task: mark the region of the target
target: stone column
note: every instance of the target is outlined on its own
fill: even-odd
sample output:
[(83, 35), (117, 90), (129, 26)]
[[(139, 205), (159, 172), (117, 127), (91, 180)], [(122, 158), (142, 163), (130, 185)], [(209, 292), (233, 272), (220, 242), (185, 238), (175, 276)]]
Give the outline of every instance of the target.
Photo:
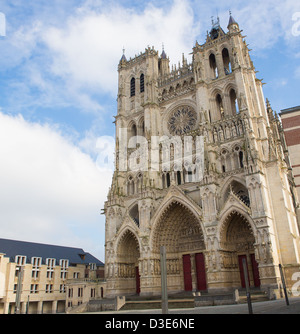
[(52, 303), (52, 314), (56, 314), (57, 312), (57, 300), (54, 300)]
[(38, 304), (37, 310), (37, 314), (42, 314), (43, 312), (43, 301), (39, 301)]

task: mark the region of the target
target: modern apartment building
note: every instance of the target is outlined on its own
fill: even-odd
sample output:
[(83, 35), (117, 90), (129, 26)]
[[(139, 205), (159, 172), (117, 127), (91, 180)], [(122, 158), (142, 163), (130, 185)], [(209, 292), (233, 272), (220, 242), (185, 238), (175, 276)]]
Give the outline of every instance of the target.
[(0, 314), (21, 313), (37, 314), (46, 313), (63, 313), (68, 308), (76, 306), (91, 299), (103, 297), (104, 291), (104, 264), (92, 255), (79, 248), (75, 248), (28, 242), (4, 239), (0, 239)]

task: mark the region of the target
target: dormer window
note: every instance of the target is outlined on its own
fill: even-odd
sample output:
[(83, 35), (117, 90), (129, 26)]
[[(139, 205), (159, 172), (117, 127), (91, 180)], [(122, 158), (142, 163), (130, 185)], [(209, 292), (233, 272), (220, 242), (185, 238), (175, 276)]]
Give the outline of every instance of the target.
[(79, 254), (79, 255), (82, 261), (83, 260), (84, 262), (86, 254)]
[(60, 263), (61, 269), (61, 279), (66, 279), (67, 277), (67, 273), (69, 264), (69, 260), (65, 259), (61, 259), (59, 263)]
[(26, 263), (26, 256), (17, 255), (15, 258), (15, 262), (17, 265), (18, 266), (24, 266)]
[(54, 258), (47, 258), (46, 260), (47, 272), (47, 276), (45, 276), (49, 279), (53, 279), (54, 273), (54, 268), (56, 263), (56, 259)]
[(32, 278), (37, 279), (39, 277), (39, 273), (42, 261), (42, 258), (40, 257), (33, 257), (31, 258), (32, 268)]

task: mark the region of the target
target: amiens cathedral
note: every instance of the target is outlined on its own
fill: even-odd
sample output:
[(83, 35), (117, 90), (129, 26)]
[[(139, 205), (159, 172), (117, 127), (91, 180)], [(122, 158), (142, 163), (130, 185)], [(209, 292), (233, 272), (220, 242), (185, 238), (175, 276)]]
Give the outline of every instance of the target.
[(219, 20), (213, 22), (204, 44), (195, 43), (191, 51), (191, 63), (183, 56), (180, 64), (171, 66), (166, 50), (161, 53), (150, 47), (129, 60), (123, 55), (119, 63), (118, 106), (115, 118), (116, 136), (115, 167), (112, 183), (104, 209), (106, 218), (105, 237), (105, 267), (107, 283), (107, 296), (138, 294), (142, 296), (159, 295), (161, 291), (160, 246), (166, 247), (167, 284), (169, 293), (188, 291), (228, 291), (246, 286), (242, 263), (245, 258), (251, 287), (278, 290), (281, 284), (279, 264), (283, 266), (287, 285), (291, 287), (293, 273), (300, 271), (300, 258), (298, 202), (283, 130), (277, 113), (273, 111), (270, 102), (264, 97), (262, 81), (255, 76), (257, 72), (249, 54), (249, 49), (238, 23), (230, 16), (226, 32), (221, 26)]

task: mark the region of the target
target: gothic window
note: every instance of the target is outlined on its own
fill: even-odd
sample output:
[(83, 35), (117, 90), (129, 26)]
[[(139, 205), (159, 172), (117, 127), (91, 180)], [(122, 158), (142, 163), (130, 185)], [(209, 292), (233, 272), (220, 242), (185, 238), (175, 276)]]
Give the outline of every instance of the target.
[(225, 195), (224, 202), (225, 202), (231, 191), (245, 204), (249, 207), (250, 207), (250, 200), (248, 190), (246, 187), (237, 181), (233, 181), (229, 186)]
[(169, 188), (171, 184), (170, 178), (170, 174), (168, 172), (166, 175), (166, 182), (167, 188)]
[(179, 171), (177, 171), (177, 176), (176, 174), (177, 178), (177, 184), (180, 185), (181, 185), (181, 172)]
[(197, 115), (195, 111), (195, 110), (188, 106), (183, 106), (176, 108), (171, 114), (171, 115), (168, 120), (168, 126), (169, 132), (173, 135), (182, 135), (191, 131), (194, 130), (197, 120)]
[(143, 93), (144, 91), (144, 74), (141, 74), (140, 79), (140, 93)]
[(131, 134), (132, 136), (136, 136), (137, 134), (137, 129), (135, 124), (133, 124), (131, 128)]
[(240, 168), (244, 168), (243, 158), (244, 156), (243, 152), (239, 146), (236, 146), (234, 150), (235, 162), (235, 168), (239, 169)]
[(135, 95), (135, 78), (132, 78), (130, 82), (130, 97), (134, 97)]
[(218, 71), (217, 66), (216, 59), (214, 54), (211, 54), (209, 58), (209, 62), (211, 70), (211, 75), (212, 79), (214, 79), (218, 78)]
[(240, 168), (243, 168), (244, 167), (243, 162), (243, 153), (241, 150), (239, 153), (239, 158)]
[(145, 125), (143, 120), (141, 127), (141, 135), (144, 136), (145, 136)]
[(221, 161), (222, 171), (223, 173), (228, 171), (232, 170), (231, 161), (229, 152), (225, 149), (224, 148), (221, 152)]
[(143, 175), (140, 173), (137, 177), (137, 192), (140, 192), (142, 188), (143, 184)]
[(226, 75), (230, 74), (232, 72), (230, 59), (228, 49), (226, 48), (224, 48), (222, 52), (222, 57), (223, 61), (224, 69)]
[(129, 213), (130, 217), (134, 220), (135, 224), (139, 227), (139, 215), (138, 204), (134, 205), (130, 210)]
[(234, 115), (236, 115), (238, 113), (239, 109), (237, 101), (237, 98), (236, 93), (234, 89), (231, 89), (230, 92), (230, 103), (233, 116)]
[(135, 192), (135, 184), (133, 179), (131, 175), (128, 180), (127, 187), (127, 193), (129, 196), (134, 194)]
[(192, 172), (191, 168), (189, 168), (186, 170), (185, 177), (185, 182), (188, 183), (193, 182), (193, 170)]
[(133, 137), (136, 137), (137, 135), (137, 127), (135, 123), (130, 123), (132, 124), (128, 126), (128, 140)]
[(165, 171), (162, 175), (162, 185), (163, 189), (168, 188), (170, 187), (171, 183), (170, 173), (165, 173)]

